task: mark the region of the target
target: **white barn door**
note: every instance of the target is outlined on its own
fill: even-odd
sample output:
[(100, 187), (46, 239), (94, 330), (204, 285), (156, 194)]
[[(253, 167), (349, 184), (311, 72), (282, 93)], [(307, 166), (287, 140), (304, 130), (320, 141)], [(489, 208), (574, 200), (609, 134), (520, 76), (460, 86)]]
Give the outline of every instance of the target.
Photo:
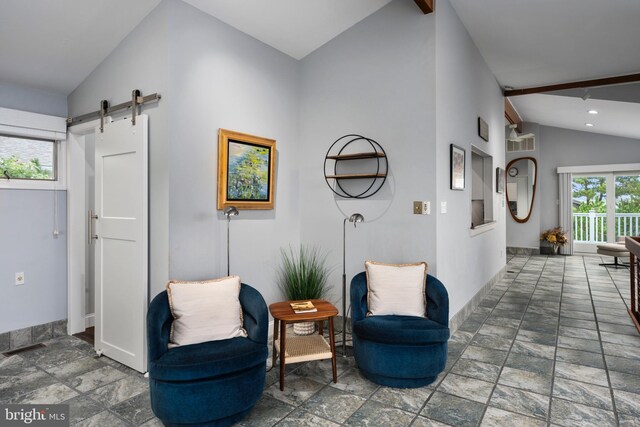
[(96, 290), (95, 313), (95, 348), (97, 352), (120, 362), (140, 372), (146, 372), (146, 316), (148, 301), (148, 116), (143, 115), (136, 117), (136, 126), (132, 125), (130, 118), (120, 120), (105, 124), (103, 133), (96, 129), (95, 144), (95, 193), (97, 218), (93, 219), (93, 231), (97, 237), (95, 241), (95, 284)]

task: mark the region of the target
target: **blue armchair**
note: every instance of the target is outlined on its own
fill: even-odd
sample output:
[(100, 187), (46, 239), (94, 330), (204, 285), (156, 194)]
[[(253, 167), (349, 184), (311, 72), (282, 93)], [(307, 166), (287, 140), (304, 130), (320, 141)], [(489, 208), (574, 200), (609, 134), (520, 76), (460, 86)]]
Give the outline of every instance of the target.
[(242, 284), (239, 297), (243, 313), (244, 327), (249, 336), (183, 346), (168, 349), (169, 337), (173, 318), (170, 310), (166, 291), (157, 295), (150, 304), (147, 315), (148, 364), (151, 405), (153, 412), (167, 426), (228, 426), (241, 419), (250, 411), (262, 394), (265, 381), (266, 370), (268, 323), (268, 311), (264, 300), (259, 292), (246, 284)]
[(360, 272), (351, 281), (351, 299), (352, 331), (355, 361), (363, 376), (378, 384), (398, 388), (414, 388), (426, 385), (434, 381), (439, 373), (444, 370), (447, 358), (447, 344), (450, 334), (448, 326), (449, 305), (448, 294), (443, 284), (431, 275), (427, 275), (427, 317), (391, 315), (381, 316), (367, 316), (367, 280), (365, 272)]

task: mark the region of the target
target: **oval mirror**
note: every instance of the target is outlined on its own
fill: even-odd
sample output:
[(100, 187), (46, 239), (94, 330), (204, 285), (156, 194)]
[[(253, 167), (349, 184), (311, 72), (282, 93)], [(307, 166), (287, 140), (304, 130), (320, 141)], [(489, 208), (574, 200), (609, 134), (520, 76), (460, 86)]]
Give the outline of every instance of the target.
[(532, 212), (535, 195), (537, 176), (537, 161), (532, 157), (525, 157), (512, 160), (507, 166), (506, 171), (506, 187), (507, 203), (512, 217), (516, 222), (523, 223), (527, 222)]

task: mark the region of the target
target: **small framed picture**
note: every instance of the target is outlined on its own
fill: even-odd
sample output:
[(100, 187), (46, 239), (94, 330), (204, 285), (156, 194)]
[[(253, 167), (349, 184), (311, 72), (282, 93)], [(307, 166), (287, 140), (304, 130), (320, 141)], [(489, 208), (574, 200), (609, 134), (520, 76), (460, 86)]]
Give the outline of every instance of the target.
[(270, 210), (274, 208), (274, 174), (276, 155), (276, 141), (274, 140), (228, 130), (220, 129), (218, 145), (218, 188), (217, 209), (220, 210), (232, 205), (240, 209)]
[(505, 175), (505, 170), (502, 168), (498, 167), (497, 169), (496, 167), (496, 192), (503, 195), (504, 191)]
[(464, 190), (465, 186), (465, 150), (462, 148), (451, 143), (450, 150), (450, 166), (451, 170), (450, 174), (451, 178), (450, 185), (452, 190)]
[(488, 123), (484, 121), (481, 117), (478, 117), (478, 134), (483, 140), (488, 142), (489, 140), (489, 130)]

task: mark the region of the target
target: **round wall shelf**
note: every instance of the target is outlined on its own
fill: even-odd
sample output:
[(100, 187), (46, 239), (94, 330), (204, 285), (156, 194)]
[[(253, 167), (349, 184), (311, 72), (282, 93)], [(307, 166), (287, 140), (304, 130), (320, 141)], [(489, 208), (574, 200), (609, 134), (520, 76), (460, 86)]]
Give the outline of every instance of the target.
[(324, 163), (324, 176), (328, 186), (334, 193), (341, 197), (362, 199), (370, 197), (377, 193), (382, 187), (386, 180), (388, 169), (388, 163), (385, 151), (376, 141), (361, 135), (351, 134), (338, 138), (331, 146), (327, 152)]

